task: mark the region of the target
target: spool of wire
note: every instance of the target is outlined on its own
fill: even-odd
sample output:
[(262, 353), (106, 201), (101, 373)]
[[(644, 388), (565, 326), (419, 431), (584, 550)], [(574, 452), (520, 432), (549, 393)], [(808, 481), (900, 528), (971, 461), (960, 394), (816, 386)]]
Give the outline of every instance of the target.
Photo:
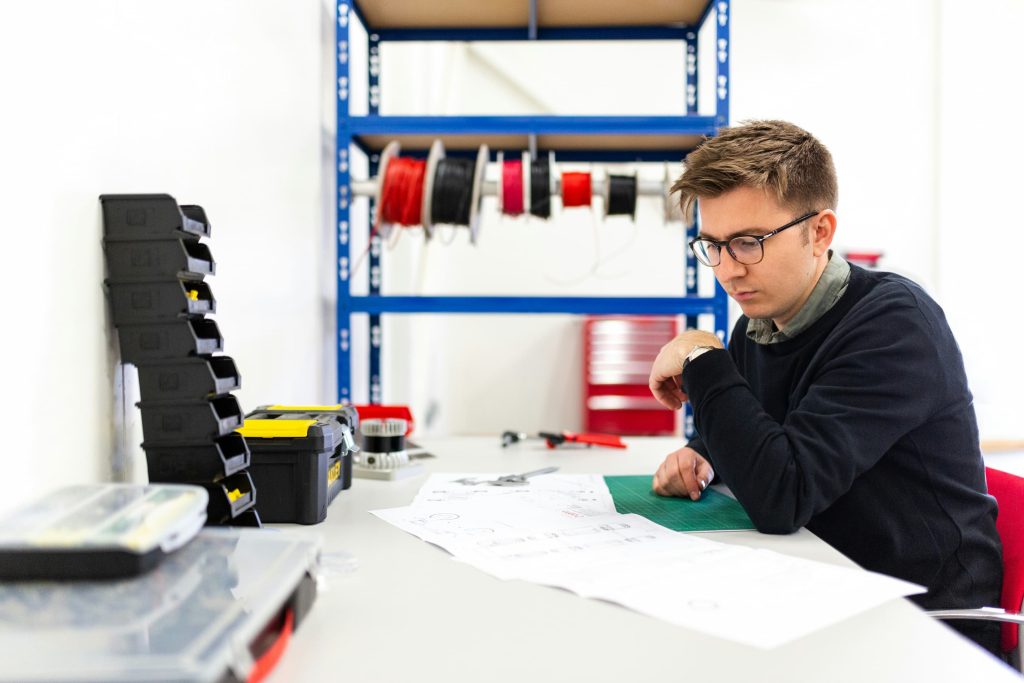
[(563, 172), (561, 176), (561, 191), (563, 207), (590, 206), (592, 198), (591, 174), (587, 172)]
[(373, 232), (387, 238), (390, 234), (393, 222), (383, 219), (383, 198), (385, 186), (385, 180), (391, 160), (398, 157), (401, 149), (398, 141), (391, 140), (384, 148), (380, 154), (376, 186), (373, 198)]
[(516, 216), (522, 214), (524, 209), (524, 159), (504, 159), (503, 155), (499, 154), (499, 164), (501, 171), (501, 191), (499, 195), (499, 201), (500, 211), (505, 215)]
[(672, 190), (674, 183), (674, 178), (671, 166), (666, 162), (664, 166), (662, 199), (663, 201), (663, 219), (666, 224), (683, 220), (681, 208)]
[(473, 160), (458, 158), (446, 158), (439, 160), (434, 174), (431, 213), (431, 222), (435, 224), (439, 223), (468, 226), (470, 219), (470, 212), (473, 189), (473, 182), (476, 164)]
[(637, 180), (635, 175), (610, 175), (606, 184), (605, 211), (605, 216), (618, 215), (628, 215), (633, 219), (635, 215), (637, 194)]
[(472, 191), (469, 226), (470, 230), (470, 240), (472, 244), (476, 243), (478, 237), (480, 224), (480, 212), (483, 195), (483, 183), (490, 155), (488, 145), (481, 145), (478, 149)]
[(409, 462), (405, 441), (405, 432), (408, 426), (406, 420), (393, 418), (387, 419), (368, 419), (361, 421), (360, 430), (362, 434), (362, 448), (359, 454), (359, 464), (363, 467), (371, 469), (398, 469)]
[[(490, 151), (486, 145), (480, 145), (475, 161), (462, 158), (445, 158), (439, 141), (434, 142), (427, 164), (427, 172), (430, 176), (429, 224), (433, 225), (439, 223), (470, 227), (470, 242), (475, 243), (478, 235), (480, 218), (479, 212), (482, 195), (483, 180)], [(435, 157), (435, 148), (440, 150)], [(429, 206), (425, 199), (424, 206)]]
[(441, 140), (435, 139), (432, 143), (427, 157), (421, 214), (422, 223), (428, 240), (433, 236), (433, 225), (431, 220), (433, 187), (436, 168), (440, 160), (445, 157), (445, 151)]
[(551, 161), (550, 156), (542, 156), (532, 161), (530, 167), (530, 214), (543, 218), (549, 218), (551, 214), (550, 200), (552, 192)]
[(380, 221), (384, 223), (395, 223), (405, 226), (421, 225), (421, 213), (426, 161), (422, 159), (399, 157), (393, 157), (389, 161), (384, 172), (379, 209)]

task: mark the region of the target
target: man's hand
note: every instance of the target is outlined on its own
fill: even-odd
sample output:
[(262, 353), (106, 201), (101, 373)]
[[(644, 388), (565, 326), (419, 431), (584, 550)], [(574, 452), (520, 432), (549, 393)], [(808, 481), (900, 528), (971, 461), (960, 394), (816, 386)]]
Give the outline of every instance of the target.
[(649, 386), (655, 398), (667, 408), (675, 410), (680, 409), (687, 398), (681, 387), (680, 382), (683, 361), (695, 346), (709, 346), (722, 349), (723, 344), (715, 334), (701, 330), (688, 330), (662, 347), (652, 367), (649, 379)]
[(684, 447), (669, 454), (654, 475), (652, 488), (655, 493), (662, 496), (688, 497), (695, 501), (699, 499), (703, 491), (714, 478), (714, 472), (709, 462), (693, 449), (688, 447)]

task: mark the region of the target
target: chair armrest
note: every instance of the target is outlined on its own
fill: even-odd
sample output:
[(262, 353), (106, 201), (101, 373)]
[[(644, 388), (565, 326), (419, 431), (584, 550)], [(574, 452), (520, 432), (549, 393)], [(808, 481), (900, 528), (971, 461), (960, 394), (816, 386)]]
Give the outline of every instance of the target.
[(988, 607), (970, 609), (931, 610), (925, 613), (932, 617), (940, 620), (963, 619), (971, 619), (1012, 623), (1024, 626), (1024, 614), (1017, 612), (1009, 612), (1000, 608)]

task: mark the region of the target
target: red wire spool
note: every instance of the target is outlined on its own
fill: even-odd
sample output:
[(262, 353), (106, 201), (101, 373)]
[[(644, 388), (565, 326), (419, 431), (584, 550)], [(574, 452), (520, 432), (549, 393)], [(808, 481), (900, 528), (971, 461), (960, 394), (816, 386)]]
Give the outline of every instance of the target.
[(521, 159), (505, 160), (502, 167), (502, 212), (507, 215), (519, 215), (523, 213), (524, 207), (523, 165)]
[(590, 206), (592, 197), (591, 180), (591, 174), (587, 172), (563, 172), (561, 178), (562, 199), (563, 207), (586, 206)]
[(380, 216), (383, 223), (395, 223), (405, 226), (416, 226), (422, 224), (422, 206), (426, 160), (395, 156), (388, 161), (380, 202)]

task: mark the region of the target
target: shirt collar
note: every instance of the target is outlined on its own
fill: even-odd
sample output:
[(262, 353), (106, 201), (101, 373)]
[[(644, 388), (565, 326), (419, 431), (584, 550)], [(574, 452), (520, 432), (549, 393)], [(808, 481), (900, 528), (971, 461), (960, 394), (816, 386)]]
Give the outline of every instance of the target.
[(830, 250), (828, 262), (808, 299), (784, 330), (778, 330), (771, 319), (750, 319), (745, 336), (758, 344), (772, 344), (792, 339), (811, 326), (838, 302), (847, 289), (850, 275), (850, 266), (840, 255)]

